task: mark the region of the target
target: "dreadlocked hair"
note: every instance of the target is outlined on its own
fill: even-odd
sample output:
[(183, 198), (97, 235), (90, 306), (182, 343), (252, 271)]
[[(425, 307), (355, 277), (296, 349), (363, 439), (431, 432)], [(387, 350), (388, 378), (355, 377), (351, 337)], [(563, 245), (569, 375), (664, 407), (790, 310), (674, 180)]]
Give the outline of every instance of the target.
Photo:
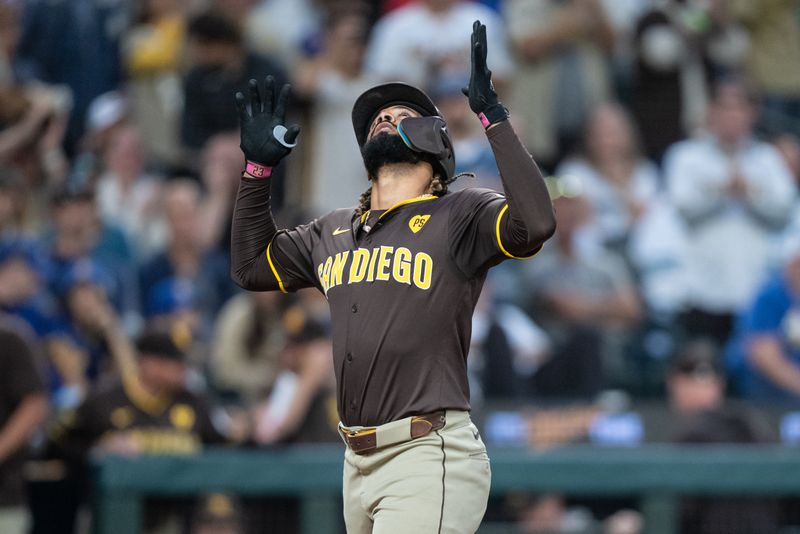
[(356, 209), (356, 215), (360, 216), (369, 211), (371, 203), (371, 194), (372, 186), (370, 185), (367, 190), (362, 193), (359, 199), (359, 205)]

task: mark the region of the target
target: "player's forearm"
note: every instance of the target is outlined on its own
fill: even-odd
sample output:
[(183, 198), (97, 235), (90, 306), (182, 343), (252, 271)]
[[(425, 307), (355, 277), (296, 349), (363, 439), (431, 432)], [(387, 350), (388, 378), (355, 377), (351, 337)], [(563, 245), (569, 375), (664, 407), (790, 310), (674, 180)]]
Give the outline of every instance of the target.
[(502, 239), (512, 253), (523, 255), (536, 249), (554, 233), (556, 224), (551, 200), (541, 172), (531, 156), (522, 144), (508, 121), (503, 121), (490, 128), (487, 133), (500, 173), (509, 207), (507, 217), (502, 218), (500, 230)]
[(278, 290), (279, 286), (275, 277), (271, 275), (266, 254), (267, 248), (278, 231), (270, 207), (269, 179), (256, 179), (243, 177), (240, 182), (233, 215), (231, 235), (231, 276), (235, 283), (244, 289), (253, 290)]

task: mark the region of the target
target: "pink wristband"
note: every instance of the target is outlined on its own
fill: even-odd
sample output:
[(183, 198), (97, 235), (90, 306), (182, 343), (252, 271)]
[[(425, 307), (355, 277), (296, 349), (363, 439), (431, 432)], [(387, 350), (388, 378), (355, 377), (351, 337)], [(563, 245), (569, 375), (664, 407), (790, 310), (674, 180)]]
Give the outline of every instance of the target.
[(477, 115), (481, 123), (485, 129), (489, 127), (491, 124), (490, 122), (483, 112), (481, 112), (477, 114)]
[(249, 174), (254, 177), (261, 178), (265, 178), (270, 176), (272, 171), (272, 167), (266, 166), (250, 161), (246, 161), (246, 167), (245, 171)]

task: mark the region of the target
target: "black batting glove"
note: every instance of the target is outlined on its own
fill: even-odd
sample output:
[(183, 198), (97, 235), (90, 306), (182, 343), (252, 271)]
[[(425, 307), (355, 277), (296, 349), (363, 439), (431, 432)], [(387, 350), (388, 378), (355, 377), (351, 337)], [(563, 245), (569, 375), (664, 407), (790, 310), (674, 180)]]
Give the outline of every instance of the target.
[(499, 101), (491, 80), (491, 72), (486, 65), (487, 51), (486, 27), (477, 20), (473, 23), (473, 30), (471, 36), (471, 75), (468, 87), (461, 90), (469, 99), (469, 105), (473, 112), (477, 114), (485, 128), (508, 118), (508, 111)]
[(234, 96), (239, 113), (241, 136), (240, 147), (247, 161), (267, 167), (274, 167), (295, 147), (300, 128), (296, 124), (287, 128), (285, 124), (285, 115), (289, 94), (290, 86), (285, 83), (277, 95), (273, 76), (267, 76), (262, 98), (258, 84), (254, 79), (249, 80), (250, 110), (248, 111), (244, 94), (238, 91)]

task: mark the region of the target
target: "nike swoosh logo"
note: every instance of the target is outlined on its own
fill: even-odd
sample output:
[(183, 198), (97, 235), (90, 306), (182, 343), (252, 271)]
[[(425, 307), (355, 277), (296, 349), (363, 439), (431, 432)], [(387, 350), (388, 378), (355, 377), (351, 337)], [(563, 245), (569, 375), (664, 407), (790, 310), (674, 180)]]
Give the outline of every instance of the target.
[(334, 236), (349, 232), (350, 231), (348, 228), (342, 229), (341, 227), (337, 227), (332, 233), (333, 237)]

